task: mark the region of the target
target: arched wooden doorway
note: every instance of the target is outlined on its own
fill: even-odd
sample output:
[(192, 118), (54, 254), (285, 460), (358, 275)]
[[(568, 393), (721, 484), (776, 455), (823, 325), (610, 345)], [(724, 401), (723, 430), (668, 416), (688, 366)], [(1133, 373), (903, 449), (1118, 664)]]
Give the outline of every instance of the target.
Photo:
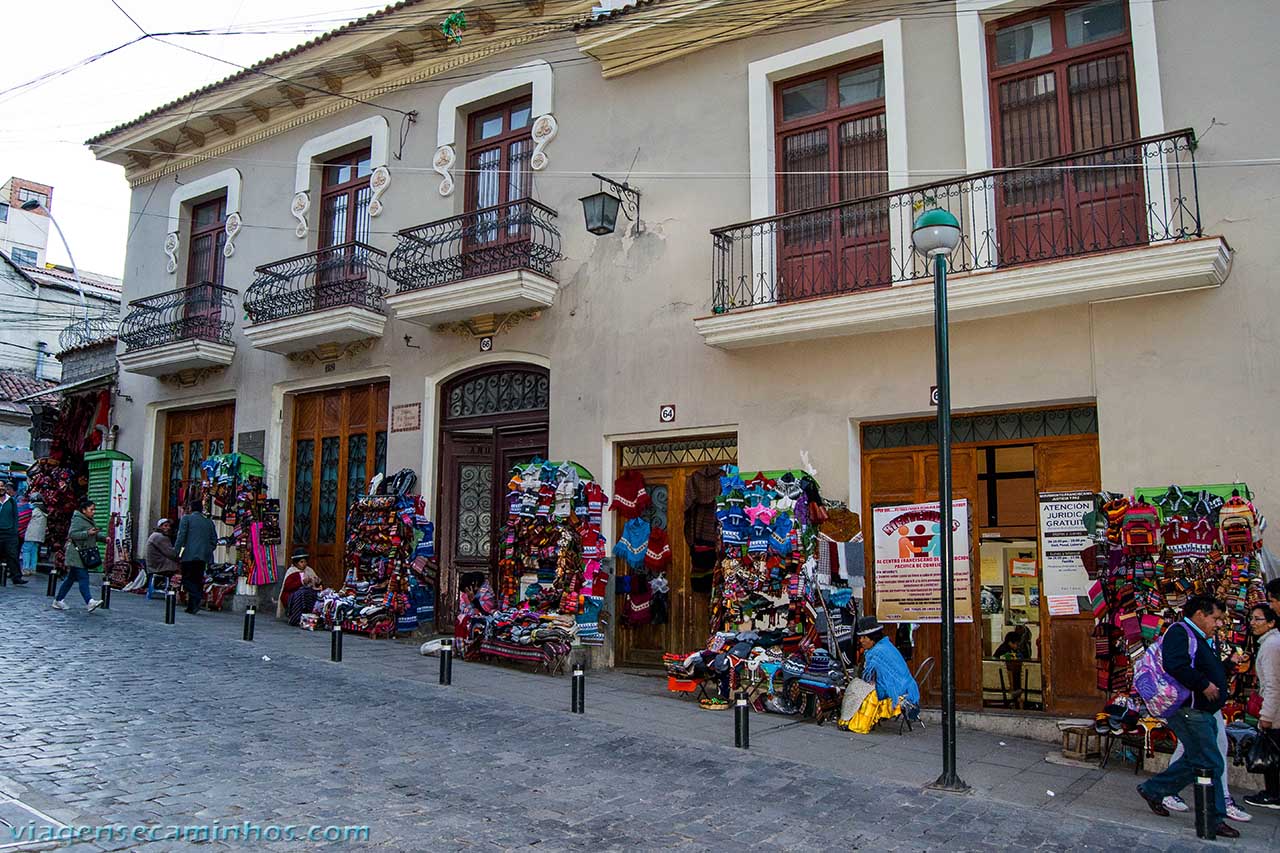
[(496, 579), (499, 537), (505, 524), (505, 493), (510, 468), (548, 454), (549, 370), (539, 366), (522, 363), (499, 363), (460, 373), (443, 385), (438, 407), (441, 412), (439, 446), (440, 472), (436, 504), (439, 508), (438, 559), (440, 566), (440, 594), (436, 609), (438, 626), (451, 626), (455, 614), (459, 576), (469, 572), (483, 572)]

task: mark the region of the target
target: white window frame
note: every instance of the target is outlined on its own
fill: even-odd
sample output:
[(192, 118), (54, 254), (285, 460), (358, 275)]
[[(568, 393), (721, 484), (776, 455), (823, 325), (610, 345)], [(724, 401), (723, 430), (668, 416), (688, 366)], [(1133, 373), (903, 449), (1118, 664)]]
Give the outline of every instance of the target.
[(369, 217), (378, 217), (385, 207), (381, 199), (391, 181), (388, 165), (390, 142), (389, 124), (384, 116), (374, 116), (309, 139), (299, 148), (295, 169), (295, 193), (289, 210), (297, 222), (295, 237), (305, 239), (309, 233), (308, 214), (310, 210), (313, 172), (326, 155), (367, 140), (370, 148), (370, 186), (372, 194), (368, 207)]
[[(1024, 0), (958, 0), (956, 8), (957, 33), (959, 53), (966, 168), (969, 174), (984, 172), (994, 168), (986, 25), (993, 21), (1042, 6), (1052, 5), (1057, 0), (1044, 0), (1031, 4)], [(1153, 0), (1128, 0), (1139, 134), (1144, 137), (1162, 134), (1166, 131), (1158, 61)], [(975, 206), (973, 228), (977, 234), (988, 233), (997, 226), (989, 216), (994, 209), (994, 190), (988, 190), (988, 204)], [(990, 248), (992, 264), (998, 263), (993, 243)], [(1153, 185), (1159, 185), (1165, 178), (1161, 175), (1151, 179)]]
[(531, 109), (533, 120), (530, 133), (535, 147), (530, 159), (530, 168), (535, 171), (543, 171), (550, 161), (545, 149), (558, 133), (558, 123), (554, 116), (554, 73), (551, 65), (543, 60), (535, 60), (450, 89), (443, 97), (438, 110), (437, 143), (432, 168), (440, 177), (439, 191), (441, 196), (449, 197), (456, 187), (453, 170), (457, 160), (459, 117), (470, 108), (528, 88), (532, 93)]
[(221, 191), (226, 193), (226, 213), (225, 230), (227, 237), (222, 251), (225, 258), (231, 258), (235, 251), (234, 240), (242, 226), (240, 210), (242, 185), (242, 176), (238, 169), (232, 167), (179, 186), (170, 197), (167, 233), (163, 249), (167, 257), (166, 270), (171, 275), (177, 273), (180, 244), (180, 223), (184, 206)]

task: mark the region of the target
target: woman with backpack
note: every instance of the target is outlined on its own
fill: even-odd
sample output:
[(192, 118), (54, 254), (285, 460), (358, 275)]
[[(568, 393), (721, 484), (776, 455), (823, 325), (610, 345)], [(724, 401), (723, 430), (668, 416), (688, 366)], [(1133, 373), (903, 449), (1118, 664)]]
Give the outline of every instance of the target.
[[(1257, 713), (1260, 736), (1271, 738), (1280, 748), (1280, 631), (1277, 626), (1280, 619), (1268, 604), (1257, 604), (1251, 608), (1249, 616), (1249, 627), (1254, 636), (1258, 638), (1256, 657), (1256, 668), (1258, 680), (1258, 692), (1263, 703)], [(1245, 797), (1245, 802), (1252, 806), (1280, 811), (1280, 768), (1274, 768), (1264, 773), (1265, 789), (1257, 794)]]

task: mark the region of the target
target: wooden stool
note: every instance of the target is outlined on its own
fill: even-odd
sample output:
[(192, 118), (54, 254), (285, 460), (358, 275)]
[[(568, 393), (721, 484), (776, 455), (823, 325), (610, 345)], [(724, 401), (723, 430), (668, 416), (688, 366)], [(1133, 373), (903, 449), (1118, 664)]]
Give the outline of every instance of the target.
[(1062, 755), (1067, 758), (1082, 761), (1102, 756), (1102, 736), (1095, 729), (1083, 727), (1074, 727), (1062, 730)]

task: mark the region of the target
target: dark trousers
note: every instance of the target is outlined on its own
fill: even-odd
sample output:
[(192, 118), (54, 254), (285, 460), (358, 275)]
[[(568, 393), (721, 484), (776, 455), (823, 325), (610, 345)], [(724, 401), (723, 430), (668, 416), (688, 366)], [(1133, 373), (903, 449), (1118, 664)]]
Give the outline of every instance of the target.
[(1212, 781), (1213, 801), (1210, 811), (1211, 826), (1225, 819), (1225, 796), (1222, 786), (1221, 779), (1225, 766), (1225, 757), (1219, 747), (1217, 721), (1213, 714), (1184, 707), (1170, 714), (1165, 722), (1184, 748), (1183, 754), (1164, 771), (1152, 777), (1140, 786), (1146, 797), (1158, 801), (1167, 796), (1180, 794), (1184, 788), (1195, 781), (1197, 768), (1209, 770)]
[(202, 561), (182, 561), (181, 566), (182, 585), (187, 596), (187, 611), (192, 612), (199, 610), (202, 600), (205, 569), (206, 564)]
[[(1280, 799), (1280, 768), (1274, 768), (1263, 773), (1265, 786), (1264, 791), (1268, 796), (1274, 799)], [(1274, 726), (1273, 728), (1266, 730), (1262, 730), (1260, 736), (1271, 738), (1278, 748), (1280, 748), (1280, 734), (1276, 734), (1277, 730)]]
[(16, 580), (21, 578), (21, 558), (20, 554), (21, 546), (20, 539), (16, 535), (0, 535), (0, 562), (5, 564), (4, 570), (8, 572), (10, 578)]

